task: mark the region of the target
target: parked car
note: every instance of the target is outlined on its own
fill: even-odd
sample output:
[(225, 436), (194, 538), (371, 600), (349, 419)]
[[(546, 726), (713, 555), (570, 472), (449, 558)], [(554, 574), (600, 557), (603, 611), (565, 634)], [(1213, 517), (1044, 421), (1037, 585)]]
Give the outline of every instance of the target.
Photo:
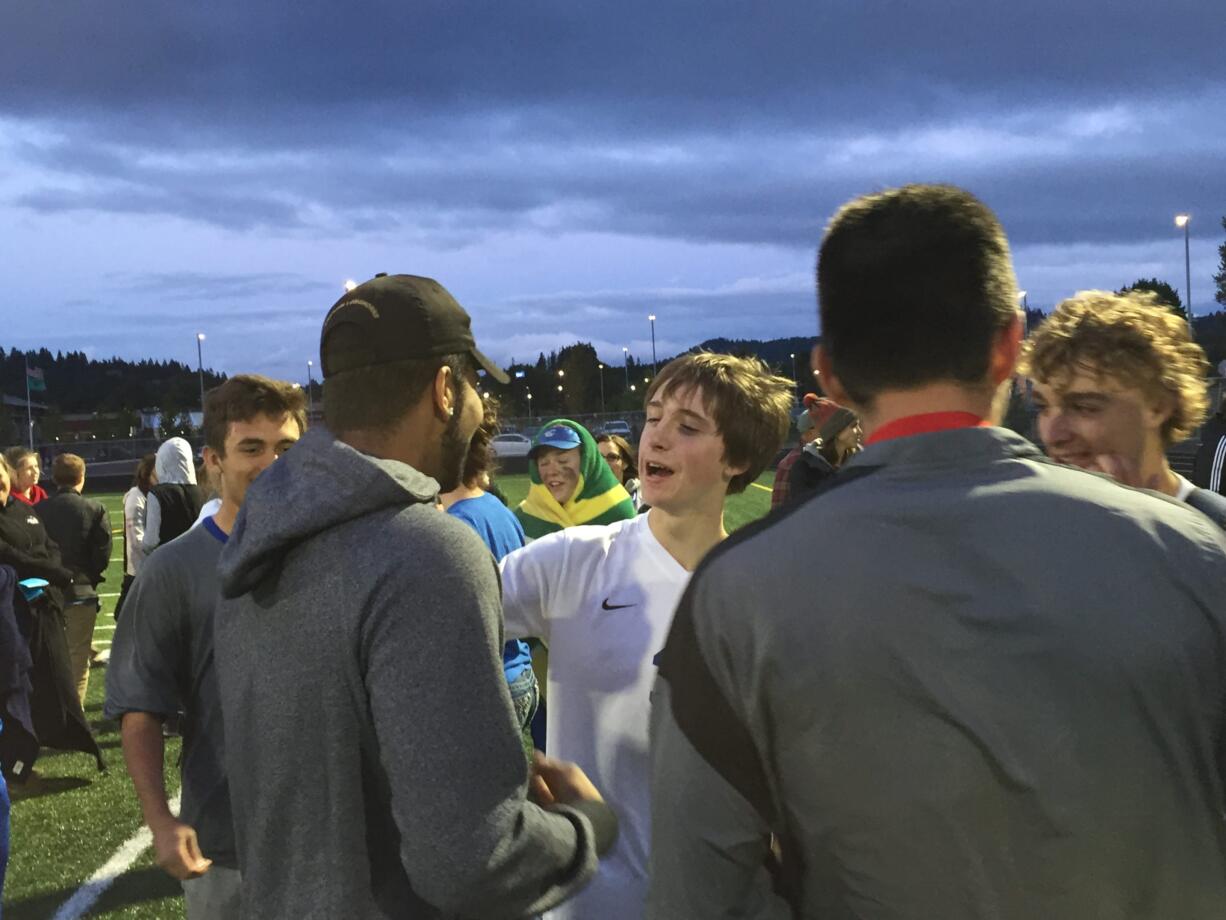
[(632, 436), (632, 431), (630, 425), (624, 420), (613, 420), (605, 423), (602, 427), (600, 433), (614, 435), (618, 435), (629, 440)]
[(530, 438), (522, 434), (514, 433), (502, 433), (492, 439), (491, 446), (495, 456), (499, 458), (524, 457), (528, 455), (532, 442)]

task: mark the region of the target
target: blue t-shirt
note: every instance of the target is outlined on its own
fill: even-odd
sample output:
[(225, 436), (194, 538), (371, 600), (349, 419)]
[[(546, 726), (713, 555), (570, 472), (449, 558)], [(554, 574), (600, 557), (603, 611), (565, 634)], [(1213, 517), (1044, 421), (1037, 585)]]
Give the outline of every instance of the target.
[[(448, 512), (472, 526), (491, 551), (497, 561), (501, 561), (507, 554), (526, 545), (526, 537), (520, 522), (510, 510), (493, 494), (485, 493), (479, 497), (457, 501), (448, 508)], [(505, 644), (503, 653), (504, 671), (508, 682), (512, 682), (531, 666), (531, 656), (529, 647), (524, 641), (514, 640)]]

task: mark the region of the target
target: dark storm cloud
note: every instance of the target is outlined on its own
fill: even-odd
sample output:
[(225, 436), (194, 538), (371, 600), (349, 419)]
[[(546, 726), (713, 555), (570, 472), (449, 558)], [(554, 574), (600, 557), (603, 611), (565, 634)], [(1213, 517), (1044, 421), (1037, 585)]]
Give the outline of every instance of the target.
[[(832, 209), (851, 195), (904, 181), (945, 180), (967, 185), (997, 207), (1016, 241), (1131, 240), (1152, 236), (1174, 208), (1214, 201), (1222, 146), (1222, 12), (1203, 0), (1177, 0), (1158, 9), (1135, 2), (809, 2), (653, 2), (591, 3), (179, 4), (77, 0), (53, 8), (29, 4), (5, 14), (10, 45), (0, 63), (0, 110), (15, 128), (9, 155), (34, 174), (9, 200), (31, 211), (171, 215), (231, 230), (267, 229), (299, 234), (405, 234), (443, 246), (468, 244), (495, 230), (602, 231), (703, 241), (812, 246)], [(1191, 140), (1161, 118), (1171, 99), (1201, 99), (1188, 104)], [(1083, 131), (1076, 113), (1117, 113), (1119, 125)], [(950, 124), (1002, 132), (995, 141), (974, 135), (930, 136)]]

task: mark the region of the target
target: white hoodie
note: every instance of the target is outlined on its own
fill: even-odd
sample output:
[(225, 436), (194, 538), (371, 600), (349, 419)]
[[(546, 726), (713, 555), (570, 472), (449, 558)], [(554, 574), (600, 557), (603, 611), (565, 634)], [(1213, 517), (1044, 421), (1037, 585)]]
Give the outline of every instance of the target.
[[(173, 437), (164, 442), (156, 452), (155, 469), (158, 483), (196, 484), (196, 475), (191, 445), (183, 437)], [(161, 506), (155, 498), (146, 503), (144, 532), (141, 539), (141, 547), (145, 556), (158, 546), (161, 526)]]

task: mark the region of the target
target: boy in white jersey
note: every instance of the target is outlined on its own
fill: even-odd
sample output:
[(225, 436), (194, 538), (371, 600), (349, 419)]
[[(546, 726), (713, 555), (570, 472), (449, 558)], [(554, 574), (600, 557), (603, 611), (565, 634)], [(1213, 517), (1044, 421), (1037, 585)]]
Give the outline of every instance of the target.
[(714, 354), (692, 354), (671, 361), (654, 380), (646, 395), (646, 422), (639, 447), (642, 499), (652, 510), (633, 519), (606, 526), (577, 526), (550, 534), (507, 556), (502, 567), (506, 638), (539, 637), (549, 648), (547, 747), (550, 755), (577, 762), (606, 794), (619, 819), (619, 838), (587, 889), (549, 914), (550, 920), (631, 920), (643, 916), (648, 874), (650, 837), (648, 733), (651, 689), (655, 678), (653, 659), (665, 641), (677, 603), (695, 567), (712, 547), (727, 536), (722, 520), (725, 496), (741, 492), (760, 475), (786, 438), (793, 398), (791, 380), (773, 375), (759, 360)]

